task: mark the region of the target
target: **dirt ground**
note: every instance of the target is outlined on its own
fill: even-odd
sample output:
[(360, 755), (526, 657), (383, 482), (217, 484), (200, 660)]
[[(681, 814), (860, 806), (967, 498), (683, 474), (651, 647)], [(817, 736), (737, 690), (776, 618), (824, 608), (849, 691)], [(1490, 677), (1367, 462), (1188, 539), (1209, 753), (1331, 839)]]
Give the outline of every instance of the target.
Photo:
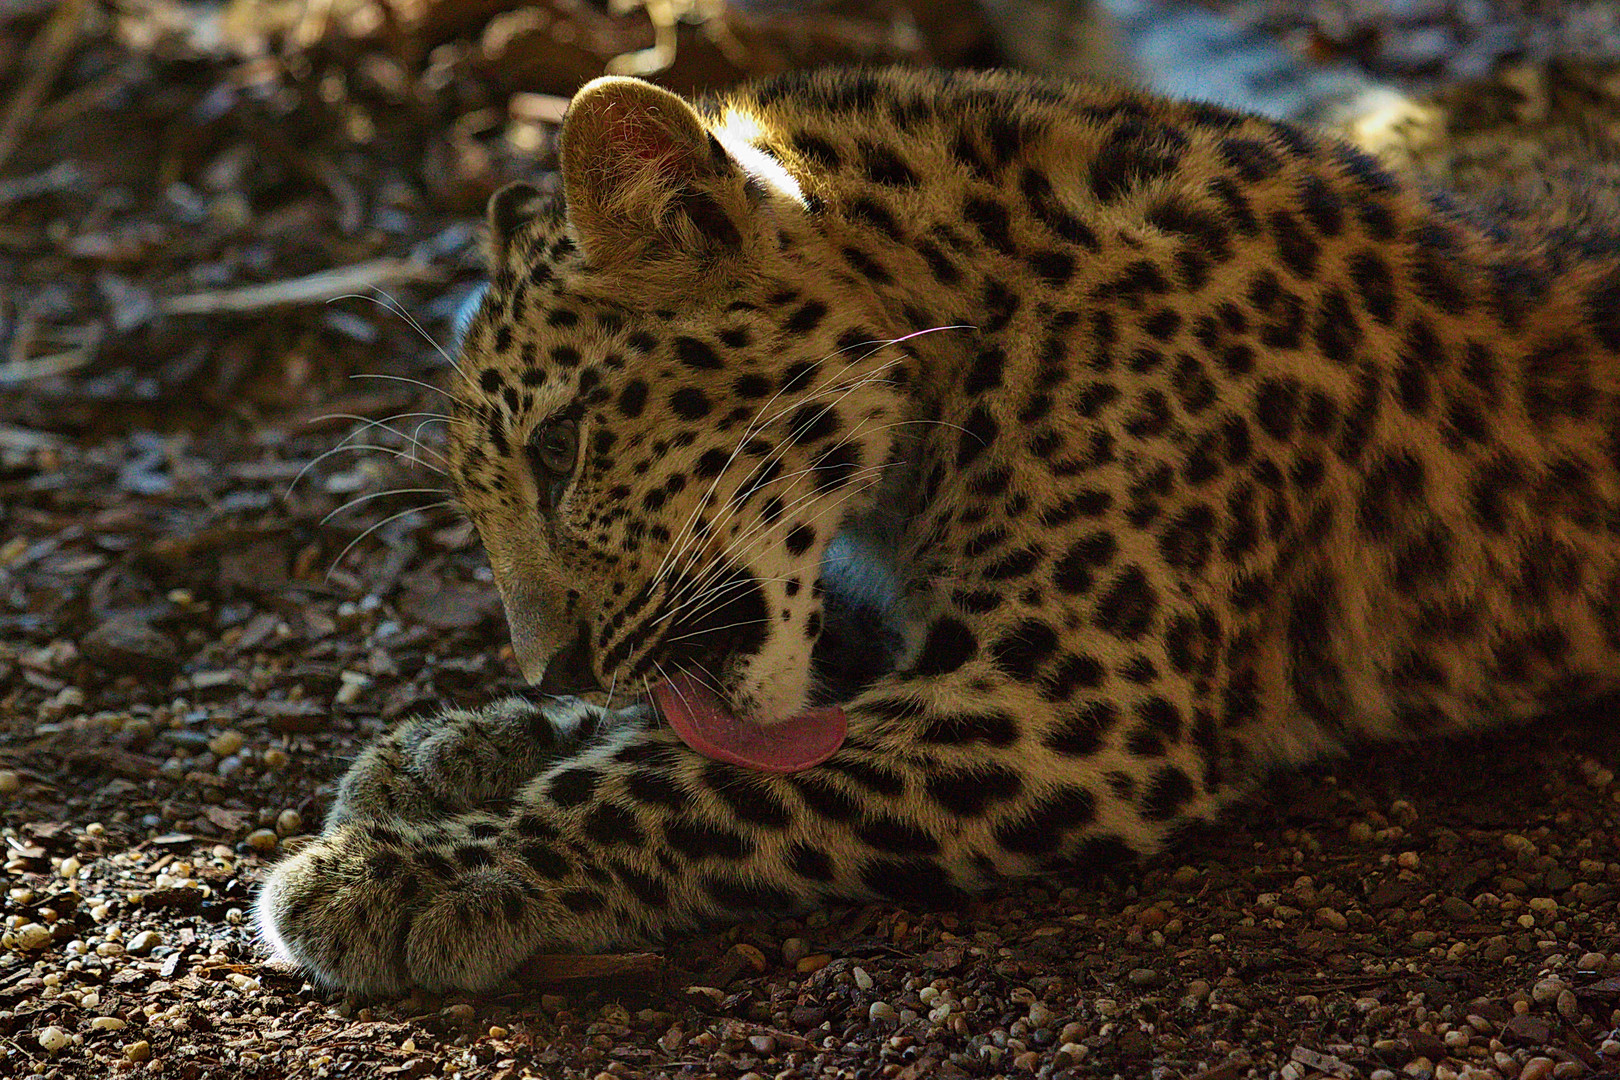
[[(860, 905), (678, 941), (649, 952), (535, 969), (506, 993), (474, 999), (363, 1002), (328, 997), (260, 961), (246, 916), (264, 867), (318, 824), (333, 782), (360, 742), (394, 719), (441, 702), (472, 703), (521, 689), (483, 557), (442, 493), (436, 416), (450, 317), (478, 280), (477, 220), (490, 191), (545, 164), (566, 93), (610, 58), (633, 70), (661, 40), (646, 14), (559, 0), (520, 7), (486, 0), (179, 5), (164, 0), (0, 2), (0, 820), (6, 845), (0, 945), (0, 1076), (288, 1077), (1113, 1076), (1162, 1080), (1620, 1077), (1620, 733), (1612, 704), (1467, 742), (1372, 751), (1282, 778), (1229, 819), (1141, 866), (1018, 889), (952, 910)], [(1347, 59), (1424, 89), (1569, 54), (1600, 63), (1620, 55), (1615, 5), (1419, 0), (1291, 4), (1244, 0), (1225, 6), (1310, 56)], [(761, 2), (673, 27), (680, 89), (827, 59), (986, 64), (996, 54), (969, 5), (893, 2), (801, 16)]]

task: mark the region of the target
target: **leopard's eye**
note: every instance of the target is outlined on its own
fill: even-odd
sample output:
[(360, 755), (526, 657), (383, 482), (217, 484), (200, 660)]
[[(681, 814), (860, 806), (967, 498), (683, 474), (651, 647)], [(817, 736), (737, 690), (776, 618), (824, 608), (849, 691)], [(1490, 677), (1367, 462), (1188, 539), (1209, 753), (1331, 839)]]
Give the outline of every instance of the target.
[(555, 423), (540, 425), (532, 435), (528, 447), (530, 461), (543, 475), (536, 479), (553, 480), (566, 477), (573, 471), (578, 451), (578, 425), (576, 420), (563, 420)]

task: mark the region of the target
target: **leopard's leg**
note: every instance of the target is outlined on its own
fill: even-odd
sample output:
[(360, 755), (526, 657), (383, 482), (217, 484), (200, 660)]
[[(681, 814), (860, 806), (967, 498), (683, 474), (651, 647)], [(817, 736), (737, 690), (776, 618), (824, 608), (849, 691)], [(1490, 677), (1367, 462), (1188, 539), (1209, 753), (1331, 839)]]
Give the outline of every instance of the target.
[(474, 710), (454, 709), (403, 721), (367, 746), (345, 774), (324, 825), (327, 832), (346, 821), (393, 819), (416, 822), (438, 821), (468, 810), (497, 808), (507, 803), (545, 765), (592, 741), (601, 731), (607, 714), (600, 708), (580, 698), (554, 698), (543, 706), (515, 697)]
[(533, 952), (601, 949), (752, 912), (801, 908), (835, 897), (937, 901), (1064, 863), (1112, 860), (1156, 846), (1175, 824), (1212, 811), (1234, 788), (1212, 764), (1220, 740), (1192, 682), (1168, 671), (1150, 678), (1116, 647), (1087, 656), (1057, 648), (1034, 620), (1001, 612), (992, 623), (958, 614), (936, 617), (910, 663), (846, 704), (851, 733), (845, 747), (821, 767), (786, 776), (757, 773), (703, 758), (646, 718), (609, 726), (589, 744), (543, 768), (503, 813), (470, 810), (424, 825), (348, 817), (275, 871), (259, 906), (266, 937), (323, 983), (369, 992), (494, 985)]

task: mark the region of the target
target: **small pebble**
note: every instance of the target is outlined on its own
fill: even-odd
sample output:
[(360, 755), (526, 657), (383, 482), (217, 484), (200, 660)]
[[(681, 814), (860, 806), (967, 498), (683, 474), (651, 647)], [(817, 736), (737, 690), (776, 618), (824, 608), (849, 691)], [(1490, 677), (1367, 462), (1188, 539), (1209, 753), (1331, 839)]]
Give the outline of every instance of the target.
[(269, 853), (275, 851), (279, 842), (279, 837), (274, 829), (257, 829), (246, 836), (246, 842), (251, 849), (263, 853)]
[(14, 939), (18, 950), (25, 951), (32, 951), (44, 948), (51, 941), (52, 933), (48, 927), (36, 922), (31, 922), (18, 927), (14, 932)]
[(861, 990), (869, 990), (873, 987), (874, 983), (870, 975), (861, 966), (857, 966), (852, 969), (852, 977), (857, 987)]
[(1581, 956), (1577, 963), (1577, 969), (1584, 971), (1602, 971), (1607, 963), (1607, 958), (1604, 954), (1596, 952), (1589, 952)]
[(868, 1011), (870, 1022), (894, 1020), (898, 1015), (893, 1006), (883, 1001), (876, 1001), (871, 1004)]
[(207, 745), (209, 750), (219, 758), (224, 758), (234, 754), (245, 745), (246, 739), (242, 732), (234, 730), (225, 730), (209, 739)]
[(118, 1031), (127, 1027), (127, 1022), (117, 1017), (105, 1016), (99, 1016), (91, 1020), (89, 1026), (93, 1031)]
[(1028, 1021), (1031, 1028), (1038, 1029), (1045, 1027), (1051, 1022), (1052, 1016), (1051, 1010), (1044, 1004), (1038, 1001), (1029, 1006)]
[(125, 947), (130, 954), (139, 956), (147, 953), (162, 942), (161, 936), (153, 930), (145, 930), (137, 934), (129, 941)]
[(0, 770), (0, 796), (8, 796), (20, 790), (21, 786), (21, 776), (13, 770)]
[(1315, 920), (1318, 925), (1337, 932), (1342, 932), (1348, 929), (1348, 922), (1346, 917), (1335, 909), (1324, 907), (1317, 910), (1315, 914)]
[(804, 939), (795, 937), (786, 939), (781, 943), (781, 953), (784, 964), (792, 967), (809, 954), (809, 945)]
[(777, 1040), (771, 1035), (754, 1035), (748, 1037), (747, 1042), (754, 1052), (763, 1055), (770, 1055), (775, 1053), (777, 1048)]
[(1519, 1080), (1551, 1080), (1555, 1064), (1551, 1058), (1543, 1057), (1536, 1057), (1526, 1062), (1519, 1074)]
[(277, 770), (284, 768), (290, 761), (289, 755), (284, 751), (278, 748), (269, 748), (262, 756), (263, 763), (268, 769)]
[(147, 1040), (141, 1039), (130, 1044), (125, 1048), (124, 1055), (129, 1061), (137, 1063), (149, 1060), (152, 1055), (151, 1045)]
[(832, 957), (826, 953), (818, 953), (803, 957), (794, 965), (794, 970), (799, 974), (812, 974), (827, 966), (831, 961)]
[(1539, 1004), (1550, 1004), (1555, 1003), (1558, 997), (1567, 987), (1561, 978), (1553, 977), (1548, 977), (1537, 982), (1532, 989), (1532, 999)]
[(278, 814), (275, 821), (275, 829), (277, 834), (282, 837), (300, 833), (303, 828), (303, 820), (298, 811), (291, 809), (285, 809)]
[(499, 1025), (491, 1025), (487, 1030), (487, 1035), (492, 1038), (505, 1038), (509, 1033), (509, 1029)]
[(46, 1052), (53, 1053), (62, 1049), (70, 1043), (71, 1039), (61, 1027), (49, 1026), (39, 1031), (37, 1038), (39, 1044)]
[(472, 1019), (475, 1014), (475, 1007), (469, 1003), (459, 1002), (445, 1006), (441, 1011), (442, 1014), (452, 1019), (463, 1021)]

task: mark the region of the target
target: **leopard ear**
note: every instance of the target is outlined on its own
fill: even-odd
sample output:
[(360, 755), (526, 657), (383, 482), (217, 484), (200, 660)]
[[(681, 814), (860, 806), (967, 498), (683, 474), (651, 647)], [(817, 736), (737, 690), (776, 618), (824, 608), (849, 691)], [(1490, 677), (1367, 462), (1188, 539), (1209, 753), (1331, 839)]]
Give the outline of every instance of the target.
[(488, 260), (492, 271), (499, 270), (506, 260), (512, 240), (521, 226), (533, 218), (546, 202), (543, 193), (533, 185), (519, 181), (507, 184), (492, 195), (487, 205), (486, 216), (488, 228)]
[(749, 219), (744, 173), (684, 99), (649, 83), (623, 76), (592, 80), (575, 95), (565, 119), (561, 140), (561, 162), (568, 219), (589, 263), (602, 268), (675, 269), (670, 263), (706, 263), (740, 247)]

